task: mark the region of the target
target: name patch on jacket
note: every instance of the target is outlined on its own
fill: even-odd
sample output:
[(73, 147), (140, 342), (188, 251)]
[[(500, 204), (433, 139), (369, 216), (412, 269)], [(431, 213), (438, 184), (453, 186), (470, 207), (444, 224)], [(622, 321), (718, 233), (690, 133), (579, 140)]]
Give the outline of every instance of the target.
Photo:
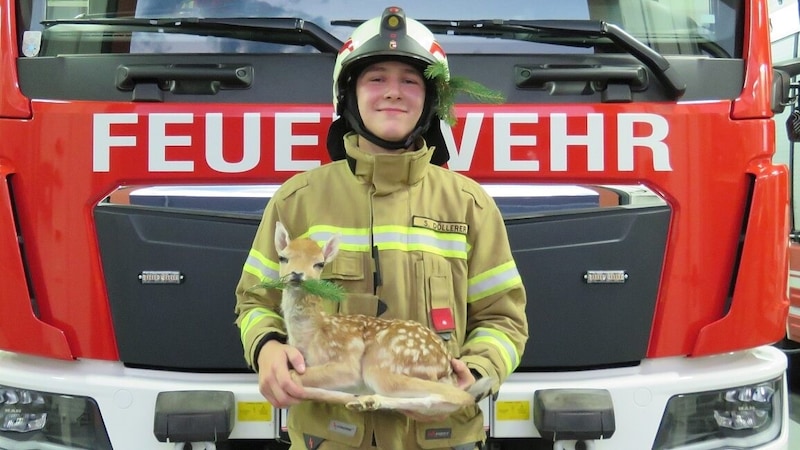
[(443, 222), (428, 218), (417, 216), (412, 217), (412, 226), (416, 227), (429, 229), (437, 232), (454, 233), (466, 235), (468, 232), (468, 225), (464, 223), (452, 222)]

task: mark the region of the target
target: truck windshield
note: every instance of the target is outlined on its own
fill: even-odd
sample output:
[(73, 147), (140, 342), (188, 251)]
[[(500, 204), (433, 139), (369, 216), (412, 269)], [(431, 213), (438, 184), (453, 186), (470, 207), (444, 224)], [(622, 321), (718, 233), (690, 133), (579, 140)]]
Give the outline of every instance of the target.
[[(324, 1), (320, 0), (223, 2), (212, 0), (146, 0), (119, 2), (92, 0), (64, 2), (51, 0), (33, 1), (30, 15), (23, 14), (22, 30), (41, 34), (41, 44), (35, 56), (53, 56), (61, 54), (136, 53), (236, 53), (335, 52), (356, 25), (379, 14), (384, 6), (368, 0)], [(624, 52), (629, 51), (617, 41), (596, 33), (580, 33), (576, 23), (587, 23), (586, 30), (596, 30), (608, 24), (663, 55), (678, 54), (703, 55), (718, 58), (741, 58), (741, 46), (737, 44), (742, 28), (743, 6), (741, 0), (548, 0), (515, 0), (500, 2), (465, 0), (456, 8), (441, 2), (404, 2), (405, 13), (429, 25), (449, 53), (507, 53)], [(562, 21), (569, 21), (566, 33)]]

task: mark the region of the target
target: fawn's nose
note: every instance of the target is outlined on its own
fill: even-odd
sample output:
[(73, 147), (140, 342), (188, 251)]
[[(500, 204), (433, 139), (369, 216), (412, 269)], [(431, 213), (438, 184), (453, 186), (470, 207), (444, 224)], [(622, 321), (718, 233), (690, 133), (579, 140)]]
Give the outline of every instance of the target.
[(298, 283), (304, 280), (304, 274), (305, 273), (301, 272), (292, 271), (289, 277), (289, 281), (292, 282)]

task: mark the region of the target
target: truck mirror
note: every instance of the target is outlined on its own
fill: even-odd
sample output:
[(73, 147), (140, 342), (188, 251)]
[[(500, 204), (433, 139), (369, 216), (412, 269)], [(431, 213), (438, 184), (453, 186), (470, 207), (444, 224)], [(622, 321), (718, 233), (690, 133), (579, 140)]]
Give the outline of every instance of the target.
[(800, 110), (796, 109), (793, 109), (786, 122), (786, 130), (788, 138), (790, 142), (800, 142)]
[(778, 114), (782, 112), (786, 106), (792, 103), (791, 91), (792, 87), (791, 82), (792, 74), (778, 68), (774, 68), (773, 71), (772, 90), (771, 109), (773, 113)]

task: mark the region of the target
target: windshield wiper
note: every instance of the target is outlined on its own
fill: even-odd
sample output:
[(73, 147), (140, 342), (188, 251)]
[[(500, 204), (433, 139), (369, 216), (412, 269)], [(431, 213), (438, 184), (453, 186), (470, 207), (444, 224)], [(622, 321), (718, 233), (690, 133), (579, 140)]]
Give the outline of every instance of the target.
[(61, 25), (109, 26), (109, 31), (140, 31), (149, 32), (164, 31), (168, 32), (231, 38), (253, 41), (300, 46), (310, 45), (323, 53), (338, 53), (343, 43), (329, 32), (313, 23), (297, 18), (188, 18), (85, 18), (50, 20), (41, 21), (46, 28), (52, 28)]
[[(603, 40), (608, 40), (635, 57), (652, 71), (674, 99), (680, 98), (685, 92), (686, 86), (682, 76), (673, 69), (665, 57), (616, 25), (603, 21), (591, 20), (419, 20), (434, 33), (438, 34), (484, 36), (524, 41), (545, 42), (564, 45), (591, 47), (600, 45)], [(331, 25), (350, 26), (357, 26), (364, 22), (359, 20), (336, 20)], [(578, 38), (578, 40), (563, 41), (555, 38)]]

